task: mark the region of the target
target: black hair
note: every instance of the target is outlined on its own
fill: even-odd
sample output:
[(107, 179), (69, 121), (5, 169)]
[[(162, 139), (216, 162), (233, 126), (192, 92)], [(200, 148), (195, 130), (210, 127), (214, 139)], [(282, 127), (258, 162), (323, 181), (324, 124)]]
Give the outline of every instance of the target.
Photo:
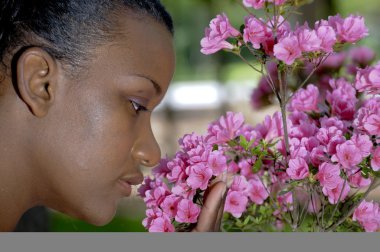
[(159, 0), (1, 0), (0, 7), (0, 58), (2, 65), (6, 67), (4, 60), (5, 56), (13, 50), (17, 48), (21, 49), (33, 46), (38, 46), (43, 48), (47, 51), (54, 57), (62, 61), (73, 71), (80, 69), (84, 62), (88, 57), (91, 48), (104, 42), (111, 36), (115, 25), (114, 20), (121, 6), (131, 11), (130, 14), (146, 15), (152, 17), (159, 22), (165, 25), (169, 31), (173, 34), (173, 25), (171, 17), (162, 5)]

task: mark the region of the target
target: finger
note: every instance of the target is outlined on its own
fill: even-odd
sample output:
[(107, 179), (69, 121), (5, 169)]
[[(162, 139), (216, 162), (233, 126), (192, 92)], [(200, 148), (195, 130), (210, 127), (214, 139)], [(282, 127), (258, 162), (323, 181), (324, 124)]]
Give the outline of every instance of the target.
[(214, 231), (215, 224), (221, 204), (222, 204), (222, 195), (223, 197), (226, 190), (226, 184), (223, 182), (217, 182), (211, 189), (206, 199), (201, 211), (198, 221), (197, 225), (194, 229), (193, 231), (200, 232), (207, 232)]
[(223, 218), (225, 202), (226, 202), (227, 191), (226, 191), (223, 196), (222, 200), (218, 213), (215, 224), (214, 229), (215, 232), (220, 232), (221, 230), (221, 225)]

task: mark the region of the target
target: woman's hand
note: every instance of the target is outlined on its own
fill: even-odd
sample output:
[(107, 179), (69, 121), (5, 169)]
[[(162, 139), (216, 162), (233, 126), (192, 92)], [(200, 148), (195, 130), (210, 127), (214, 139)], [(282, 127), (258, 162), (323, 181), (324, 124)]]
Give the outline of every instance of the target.
[(195, 232), (219, 232), (222, 219), (226, 195), (227, 186), (224, 182), (219, 181), (210, 187), (206, 192), (204, 200), (204, 204), (200, 213), (197, 225), (192, 231)]

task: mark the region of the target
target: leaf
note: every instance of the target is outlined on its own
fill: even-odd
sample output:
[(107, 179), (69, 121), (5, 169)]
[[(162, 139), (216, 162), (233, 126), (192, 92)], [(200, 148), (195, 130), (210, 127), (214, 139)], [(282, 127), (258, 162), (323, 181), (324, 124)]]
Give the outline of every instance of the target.
[(239, 138), (240, 142), (240, 146), (244, 148), (246, 151), (248, 148), (248, 142), (246, 138), (242, 135), (240, 135), (240, 140)]
[(216, 143), (215, 145), (214, 143), (212, 151), (215, 151), (219, 149), (219, 147)]
[(254, 164), (252, 169), (253, 173), (257, 173), (261, 168), (263, 163), (262, 160), (263, 156), (259, 156), (255, 163), (256, 164)]

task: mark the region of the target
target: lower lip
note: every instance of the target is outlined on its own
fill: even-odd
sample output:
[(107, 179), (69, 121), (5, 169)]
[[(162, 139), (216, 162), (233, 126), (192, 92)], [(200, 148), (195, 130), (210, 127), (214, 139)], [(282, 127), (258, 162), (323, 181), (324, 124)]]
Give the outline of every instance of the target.
[(118, 180), (118, 184), (119, 184), (122, 191), (125, 196), (130, 196), (132, 191), (131, 185), (126, 182), (122, 180)]

